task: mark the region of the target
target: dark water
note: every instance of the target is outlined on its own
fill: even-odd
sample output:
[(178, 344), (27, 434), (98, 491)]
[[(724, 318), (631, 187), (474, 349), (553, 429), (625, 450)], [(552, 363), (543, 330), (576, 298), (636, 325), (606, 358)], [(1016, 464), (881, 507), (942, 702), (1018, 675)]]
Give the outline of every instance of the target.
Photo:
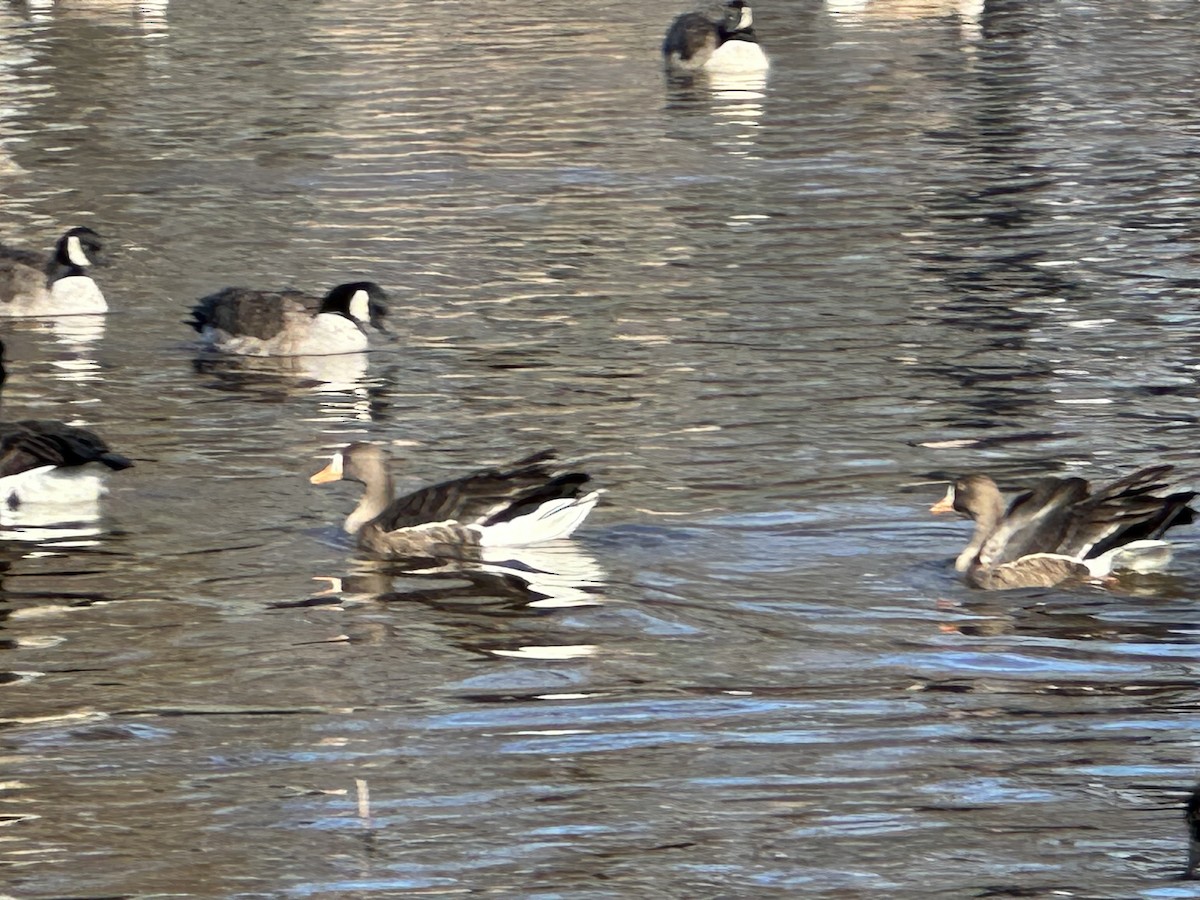
[[(755, 19), (774, 65), (767, 83), (667, 88), (655, 54), (674, 5), (214, 1), (146, 11), (117, 3), (0, 7), (0, 240), (47, 248), (68, 224), (89, 223), (116, 244), (113, 265), (97, 274), (114, 312), (89, 327), (7, 322), (4, 415), (57, 417), (95, 427), (138, 466), (110, 477), (101, 517), (66, 534), (11, 533), (3, 543), (0, 870), (12, 896), (385, 896), (484, 893), (513, 897), (1189, 897), (1180, 801), (1200, 770), (1199, 547), (1185, 534), (1169, 575), (1127, 579), (1119, 588), (977, 594), (946, 568), (966, 537), (965, 524), (927, 518), (947, 473), (984, 468), (1009, 485), (1046, 470), (1106, 478), (1158, 460), (1194, 467), (1200, 271), (1200, 7), (1189, 0), (984, 5), (761, 3)], [(509, 565), (395, 577), (358, 559), (337, 530), (353, 492), (307, 483), (333, 447), (361, 437), (393, 443), (413, 484), (553, 446), (589, 467), (608, 494), (549, 576), (517, 578)], [(392, 330), (361, 371), (319, 388), (300, 374), (198, 364), (182, 319), (194, 298), (227, 284), (314, 289), (365, 276), (392, 292)]]

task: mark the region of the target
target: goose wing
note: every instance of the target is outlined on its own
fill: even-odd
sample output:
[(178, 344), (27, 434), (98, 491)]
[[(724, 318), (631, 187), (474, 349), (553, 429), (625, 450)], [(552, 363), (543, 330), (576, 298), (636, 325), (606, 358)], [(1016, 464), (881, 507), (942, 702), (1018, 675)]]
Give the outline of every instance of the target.
[(1174, 468), (1168, 464), (1144, 468), (1106, 486), (1075, 508), (1073, 522), (1061, 546), (1061, 552), (1080, 558), (1092, 558), (1133, 541), (1158, 539), (1170, 527), (1192, 521), (1193, 513), (1188, 504), (1197, 493), (1193, 491), (1181, 491), (1165, 494), (1170, 487), (1166, 479)]
[(456, 479), (429, 486), (397, 498), (374, 520), (374, 524), (386, 532), (432, 523), (452, 521), (467, 524), (482, 522), (521, 501), (527, 495), (556, 480), (551, 465), (555, 458), (554, 450), (546, 450), (519, 460), (508, 467), (487, 469)]
[(993, 567), (1012, 562), (1034, 554), (1058, 553), (1075, 520), (1075, 506), (1088, 498), (1088, 483), (1081, 478), (1044, 478), (1031, 490), (1020, 495), (1013, 500), (1000, 523), (984, 544), (979, 555), (979, 562), (985, 567)]
[(662, 51), (667, 57), (677, 59), (682, 62), (691, 62), (695, 56), (710, 54), (717, 45), (717, 27), (709, 18), (700, 13), (692, 12), (679, 16), (669, 28), (662, 46)]
[(198, 333), (209, 327), (233, 335), (252, 337), (262, 340), (269, 340), (288, 327), (289, 322), (297, 318), (309, 319), (320, 305), (318, 299), (294, 290), (267, 292), (235, 287), (229, 287), (201, 299), (192, 310), (193, 318), (189, 323)]
[(90, 462), (99, 462), (114, 470), (131, 467), (133, 463), (125, 457), (112, 451), (103, 439), (89, 430), (50, 420), (24, 420), (13, 423), (0, 423), (0, 477), (5, 477), (44, 466), (66, 467), (83, 465)]
[(10, 302), (19, 296), (45, 289), (47, 279), (44, 273), (45, 261), (35, 253), (0, 244), (0, 301)]

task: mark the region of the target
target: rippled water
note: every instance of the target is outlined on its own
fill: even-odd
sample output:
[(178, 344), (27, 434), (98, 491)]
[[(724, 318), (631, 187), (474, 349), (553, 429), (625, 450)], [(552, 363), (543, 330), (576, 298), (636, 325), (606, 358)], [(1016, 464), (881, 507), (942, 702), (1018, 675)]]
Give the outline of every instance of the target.
[[(1158, 460), (1194, 468), (1200, 161), (1200, 7), (1189, 0), (1099, 3), (776, 2), (756, 6), (756, 24), (774, 64), (767, 83), (666, 85), (656, 51), (674, 5), (331, 2), (75, 3), (0, 7), (0, 240), (46, 249), (68, 224), (89, 223), (115, 244), (113, 264), (97, 274), (114, 311), (101, 322), (6, 322), (5, 416), (62, 418), (96, 428), (137, 467), (111, 475), (101, 517), (59, 530), (8, 529), (0, 546), (4, 661), (0, 867), (14, 896), (387, 896), (482, 892), (514, 897), (941, 896), (1189, 897), (1180, 800), (1197, 776), (1200, 546), (1185, 533), (1170, 574), (1127, 579), (1120, 587), (984, 594), (964, 588), (949, 569), (967, 526), (926, 517), (947, 473), (984, 468), (1009, 485), (1057, 469), (1103, 479)], [(357, 558), (337, 528), (353, 492), (306, 481), (335, 446), (359, 437), (391, 442), (412, 485), (552, 445), (586, 465), (608, 494), (569, 548), (466, 570), (392, 574)], [(241, 368), (198, 357), (183, 319), (192, 300), (227, 284), (319, 290), (363, 277), (392, 292), (391, 332), (365, 364), (316, 383), (303, 371)]]

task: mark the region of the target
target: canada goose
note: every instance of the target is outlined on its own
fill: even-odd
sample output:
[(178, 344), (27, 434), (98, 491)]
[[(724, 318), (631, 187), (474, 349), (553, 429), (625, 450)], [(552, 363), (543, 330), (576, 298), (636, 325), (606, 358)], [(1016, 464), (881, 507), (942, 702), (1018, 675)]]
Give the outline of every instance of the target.
[(90, 430), (51, 420), (23, 420), (0, 423), (0, 525), (45, 525), (68, 520), (93, 520), (99, 517), (99, 499), (107, 491), (92, 462), (98, 463), (112, 470), (130, 468), (133, 462), (110, 449), (104, 440)]
[[(73, 474), (90, 463), (97, 462), (115, 471), (133, 466), (133, 462), (110, 449), (106, 442), (92, 431), (55, 420), (21, 420), (13, 422), (0, 422), (0, 509), (12, 511), (29, 502), (46, 502), (62, 505), (75, 499), (73, 490), (61, 491), (62, 483), (55, 479), (64, 473)], [(0, 386), (6, 377), (5, 346), (0, 341)]]
[(69, 229), (58, 241), (54, 251), (48, 260), (33, 252), (0, 244), (0, 316), (48, 316), (103, 313), (108, 309), (107, 304), (99, 288), (85, 270), (96, 263), (102, 248), (100, 236), (87, 226)]
[(336, 286), (322, 300), (295, 290), (272, 292), (230, 287), (201, 299), (193, 309), (193, 319), (188, 321), (210, 347), (237, 354), (259, 356), (313, 356), (354, 353), (368, 350), (367, 324), (383, 331), (382, 318), (386, 313), (386, 293), (373, 282), (356, 282)]
[(769, 68), (769, 61), (758, 42), (752, 26), (753, 18), (751, 7), (743, 0), (729, 0), (724, 3), (711, 4), (698, 11), (686, 13), (676, 18), (669, 28), (662, 46), (662, 51), (667, 69), (680, 74), (699, 70), (729, 72), (761, 71)]
[(1157, 567), (1169, 558), (1169, 544), (1159, 539), (1169, 528), (1192, 521), (1193, 511), (1188, 505), (1196, 491), (1165, 492), (1169, 486), (1163, 481), (1174, 468), (1168, 464), (1143, 468), (1092, 493), (1087, 482), (1080, 478), (1043, 478), (1034, 489), (1018, 495), (1006, 509), (996, 482), (982, 474), (969, 475), (952, 482), (945, 497), (929, 510), (935, 514), (955, 512), (976, 522), (973, 536), (954, 564), (970, 586), (986, 589), (1049, 587), (1064, 581), (1103, 577), (1116, 569)]
[(314, 485), (344, 479), (365, 485), (364, 496), (345, 522), (344, 531), (357, 535), (359, 546), (384, 558), (397, 559), (453, 555), (465, 548), (526, 547), (567, 537), (580, 525), (597, 502), (600, 492), (581, 493), (590, 476), (577, 472), (558, 473), (553, 470), (554, 451), (541, 451), (503, 468), (488, 469), (428, 487), (393, 499), (393, 480), (388, 468), (388, 453), (377, 444), (353, 443), (333, 455), (330, 464), (309, 479)]

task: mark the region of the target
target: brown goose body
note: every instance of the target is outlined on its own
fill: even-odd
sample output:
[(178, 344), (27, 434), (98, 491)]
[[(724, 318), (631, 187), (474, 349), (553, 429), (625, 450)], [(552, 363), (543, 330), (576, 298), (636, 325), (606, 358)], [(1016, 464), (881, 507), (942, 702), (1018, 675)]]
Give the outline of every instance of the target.
[(974, 534), (954, 564), (971, 586), (989, 590), (1053, 586), (1066, 581), (1102, 577), (1117, 568), (1138, 564), (1138, 559), (1163, 559), (1169, 548), (1160, 538), (1170, 527), (1192, 521), (1190, 503), (1195, 491), (1172, 491), (1166, 480), (1173, 467), (1164, 465), (1144, 468), (1093, 492), (1085, 480), (1078, 478), (1046, 478), (1014, 499), (1007, 507), (993, 479), (976, 473), (953, 481), (944, 499), (930, 508), (933, 513), (955, 512), (975, 522)]
[(601, 492), (583, 490), (590, 478), (586, 473), (555, 471), (553, 451), (541, 451), (505, 467), (492, 468), (424, 488), (393, 499), (393, 479), (388, 469), (388, 454), (376, 444), (354, 443), (334, 455), (329, 465), (309, 479), (316, 484), (345, 479), (363, 484), (364, 492), (357, 507), (345, 521), (344, 530), (357, 536), (358, 545), (375, 556), (391, 560), (469, 555), (480, 547), (528, 547), (570, 536), (595, 505)]

